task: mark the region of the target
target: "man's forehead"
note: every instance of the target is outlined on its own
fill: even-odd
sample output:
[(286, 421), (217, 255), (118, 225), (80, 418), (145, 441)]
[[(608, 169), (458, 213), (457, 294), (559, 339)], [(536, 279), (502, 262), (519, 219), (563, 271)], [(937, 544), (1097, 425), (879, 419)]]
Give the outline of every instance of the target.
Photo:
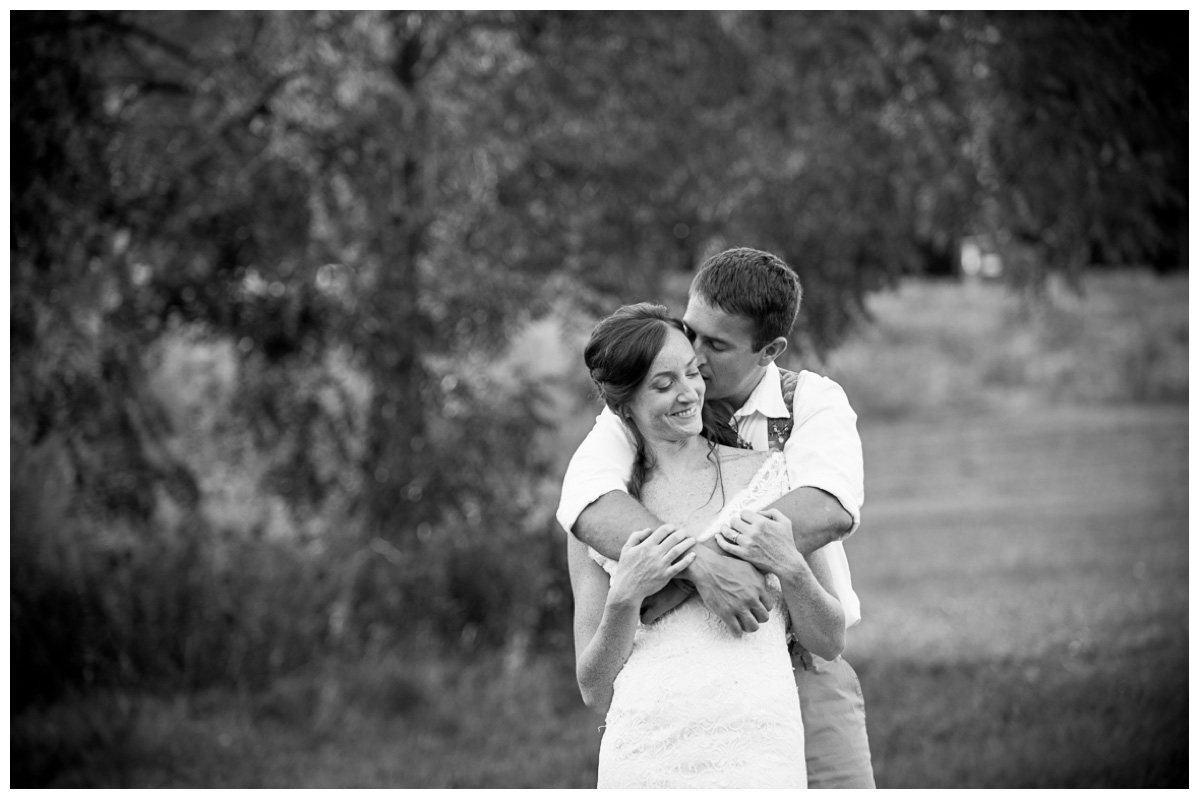
[(697, 334), (712, 338), (718, 338), (730, 341), (744, 340), (749, 341), (753, 339), (753, 326), (751, 321), (743, 316), (731, 313), (708, 303), (698, 297), (690, 296), (683, 318), (684, 323)]

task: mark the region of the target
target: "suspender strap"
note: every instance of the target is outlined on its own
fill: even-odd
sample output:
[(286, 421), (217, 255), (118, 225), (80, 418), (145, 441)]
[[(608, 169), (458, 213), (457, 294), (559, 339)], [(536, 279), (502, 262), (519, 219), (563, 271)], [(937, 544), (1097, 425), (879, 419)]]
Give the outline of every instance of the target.
[[(742, 440), (732, 422), (734, 410), (730, 404), (723, 400), (705, 402), (702, 411), (702, 417), (705, 427), (705, 436), (723, 445), (752, 449), (751, 445)], [(793, 412), (793, 402), (798, 380), (798, 374), (787, 370), (779, 369), (780, 381), (783, 398), (789, 414), (785, 417), (768, 418), (768, 449), (781, 451), (791, 434), (794, 425)]]
[(793, 403), (798, 380), (798, 374), (787, 370), (780, 369), (780, 381), (784, 401), (788, 410), (788, 416), (779, 418), (768, 418), (768, 444), (770, 449), (781, 451), (791, 434), (794, 424), (793, 411)]

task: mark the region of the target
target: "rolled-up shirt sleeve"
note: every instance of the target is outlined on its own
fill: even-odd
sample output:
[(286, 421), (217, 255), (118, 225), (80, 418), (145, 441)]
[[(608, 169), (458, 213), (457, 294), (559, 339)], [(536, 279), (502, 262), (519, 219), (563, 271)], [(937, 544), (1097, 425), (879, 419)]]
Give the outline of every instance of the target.
[(834, 496), (852, 517), (852, 525), (847, 536), (859, 527), (864, 496), (864, 473), (861, 441), (856, 428), (857, 415), (851, 407), (843, 389), (834, 381), (810, 372), (801, 372), (793, 400), (793, 430), (785, 446), (784, 451), (792, 487), (816, 487)]
[(596, 419), (595, 425), (573, 455), (564, 476), (561, 495), (556, 517), (563, 529), (570, 533), (579, 516), (590, 504), (611, 491), (627, 491), (627, 482), (631, 473), (635, 454), (635, 447), (625, 425), (606, 407)]

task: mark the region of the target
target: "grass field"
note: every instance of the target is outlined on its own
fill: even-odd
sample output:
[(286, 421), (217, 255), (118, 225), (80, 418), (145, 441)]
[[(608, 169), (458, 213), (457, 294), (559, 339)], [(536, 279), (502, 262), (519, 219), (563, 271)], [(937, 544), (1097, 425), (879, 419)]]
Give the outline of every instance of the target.
[[(876, 777), (880, 787), (1187, 787), (1188, 781), (1188, 456), (1186, 279), (1169, 286), (1147, 282), (1123, 305), (1127, 282), (1099, 286), (1088, 301), (1047, 322), (1012, 317), (1009, 299), (995, 292), (940, 287), (886, 296), (872, 340), (846, 346), (828, 364), (859, 410), (868, 476), (864, 526), (846, 543), (865, 619), (850, 635), (847, 656), (862, 677)], [(12, 778), (58, 786), (207, 787), (582, 788), (594, 785), (600, 721), (579, 702), (570, 654), (494, 655), (475, 663), (441, 659), (424, 651), (388, 653), (358, 665), (315, 665), (312, 671), (255, 696), (223, 692), (176, 697), (92, 697), (13, 723)], [(951, 377), (915, 397), (922, 372)], [(1141, 379), (1157, 388), (1131, 391), (1120, 384)], [(1125, 332), (1114, 341), (1104, 337), (1115, 325)], [(1158, 360), (1140, 365), (1138, 352)], [(945, 313), (922, 317), (932, 305)]]
[(869, 520), (847, 545), (864, 608), (864, 622), (851, 636), (847, 656), (860, 672), (867, 701), (873, 760), (881, 787), (1182, 787), (1188, 783), (1188, 578), (1187, 411), (1180, 406), (1079, 408), (863, 427), (864, 444), (873, 477)]

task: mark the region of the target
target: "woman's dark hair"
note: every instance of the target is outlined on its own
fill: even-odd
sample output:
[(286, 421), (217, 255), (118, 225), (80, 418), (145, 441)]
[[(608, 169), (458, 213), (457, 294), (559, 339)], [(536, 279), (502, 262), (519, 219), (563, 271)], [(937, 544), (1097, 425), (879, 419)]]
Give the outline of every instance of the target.
[(628, 407), (666, 341), (669, 329), (673, 328), (692, 338), (683, 323), (663, 306), (651, 303), (640, 303), (621, 307), (596, 325), (584, 350), (584, 359), (599, 396), (612, 411), (620, 417), (632, 435), (636, 446), (636, 455), (628, 487), (631, 495), (637, 499), (653, 464), (641, 433), (633, 422)]

